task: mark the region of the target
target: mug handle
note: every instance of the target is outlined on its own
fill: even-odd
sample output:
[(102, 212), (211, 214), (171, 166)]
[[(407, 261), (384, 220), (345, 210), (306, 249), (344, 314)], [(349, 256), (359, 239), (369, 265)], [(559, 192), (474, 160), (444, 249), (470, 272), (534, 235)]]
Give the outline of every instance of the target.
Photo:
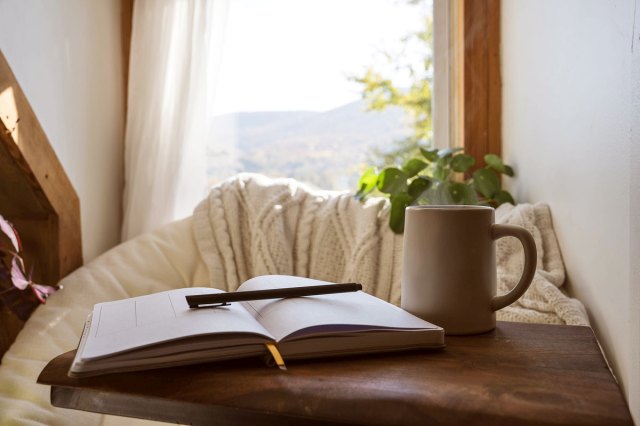
[(525, 259), (523, 273), (519, 282), (510, 292), (492, 298), (490, 307), (492, 311), (497, 311), (511, 304), (520, 298), (528, 288), (532, 281), (535, 273), (537, 260), (537, 251), (534, 239), (530, 233), (524, 228), (518, 226), (498, 224), (494, 224), (491, 228), (491, 236), (494, 241), (503, 237), (510, 236), (518, 238), (523, 246)]

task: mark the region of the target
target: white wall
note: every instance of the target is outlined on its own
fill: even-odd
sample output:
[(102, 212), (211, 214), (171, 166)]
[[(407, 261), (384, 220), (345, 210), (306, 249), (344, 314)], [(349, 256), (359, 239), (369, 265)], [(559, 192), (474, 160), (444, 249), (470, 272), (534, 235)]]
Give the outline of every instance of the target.
[(594, 329), (623, 388), (636, 422), (640, 422), (639, 365), (640, 309), (638, 271), (639, 192), (638, 167), (640, 138), (639, 75), (638, 57), (640, 50), (640, 20), (633, 18), (637, 7), (633, 0), (510, 0), (502, 2), (503, 143), (505, 160), (514, 166), (518, 177), (511, 186), (518, 200), (532, 202), (544, 201), (550, 204), (554, 222), (568, 272), (568, 285), (571, 293), (585, 303)]
[(0, 46), (42, 125), (55, 151), (79, 195), (81, 208), (84, 260), (87, 261), (119, 242), (121, 218), (121, 194), (122, 188), (124, 99), (122, 70), (120, 0), (0, 0)]
[(632, 78), (633, 82), (632, 95), (631, 150), (629, 160), (631, 165), (630, 178), (632, 188), (631, 192), (630, 209), (631, 220), (630, 231), (630, 280), (631, 292), (628, 304), (631, 314), (631, 336), (630, 336), (632, 376), (628, 383), (629, 396), (636, 424), (640, 422), (640, 192), (638, 188), (640, 181), (640, 6), (640, 1), (636, 0), (635, 9), (633, 44), (634, 48), (633, 55)]

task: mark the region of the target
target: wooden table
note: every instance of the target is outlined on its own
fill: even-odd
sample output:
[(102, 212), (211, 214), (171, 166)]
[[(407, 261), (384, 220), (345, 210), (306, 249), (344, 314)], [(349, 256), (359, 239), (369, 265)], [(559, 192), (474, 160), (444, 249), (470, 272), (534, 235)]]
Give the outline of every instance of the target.
[(74, 351), (66, 353), (51, 361), (38, 378), (39, 383), (51, 385), (51, 403), (56, 406), (127, 416), (193, 424), (310, 424), (337, 423), (390, 425), (395, 424), (535, 424), (608, 425), (633, 424), (625, 401), (605, 362), (590, 328), (499, 322), (496, 331), (476, 336), (446, 338), (447, 347), (443, 350), (289, 363), (287, 371), (266, 367), (258, 360), (245, 360), (133, 373), (115, 374), (83, 379), (73, 379), (66, 376)]

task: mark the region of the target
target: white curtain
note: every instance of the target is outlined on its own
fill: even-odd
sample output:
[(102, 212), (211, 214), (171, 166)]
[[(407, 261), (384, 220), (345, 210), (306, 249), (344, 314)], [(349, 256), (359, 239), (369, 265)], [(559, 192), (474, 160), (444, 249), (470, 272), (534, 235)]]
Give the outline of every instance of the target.
[(204, 196), (206, 184), (206, 142), (214, 87), (227, 14), (228, 0), (135, 0), (134, 4), (125, 143), (125, 167), (124, 212), (122, 236), (125, 240), (192, 213), (193, 208)]

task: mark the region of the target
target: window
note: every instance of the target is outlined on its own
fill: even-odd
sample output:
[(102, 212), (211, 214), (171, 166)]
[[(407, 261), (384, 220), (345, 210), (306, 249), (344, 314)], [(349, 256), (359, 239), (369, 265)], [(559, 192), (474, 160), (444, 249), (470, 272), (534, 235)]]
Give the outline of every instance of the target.
[[(393, 141), (405, 139), (412, 134), (411, 119), (401, 107), (386, 108), (382, 111), (367, 111), (367, 103), (361, 99), (363, 86), (352, 79), (364, 75), (369, 66), (392, 79), (396, 88), (408, 87), (414, 77), (408, 67), (397, 67), (402, 63), (424, 70), (425, 44), (402, 40), (410, 33), (423, 30), (432, 9), (431, 2), (388, 0), (271, 0), (231, 0), (215, 100), (207, 158), (210, 184), (242, 171), (262, 173), (274, 177), (282, 176), (293, 177), (324, 189), (354, 189), (360, 174), (376, 151), (386, 151)], [(402, 56), (402, 61), (389, 61), (389, 52)]]

